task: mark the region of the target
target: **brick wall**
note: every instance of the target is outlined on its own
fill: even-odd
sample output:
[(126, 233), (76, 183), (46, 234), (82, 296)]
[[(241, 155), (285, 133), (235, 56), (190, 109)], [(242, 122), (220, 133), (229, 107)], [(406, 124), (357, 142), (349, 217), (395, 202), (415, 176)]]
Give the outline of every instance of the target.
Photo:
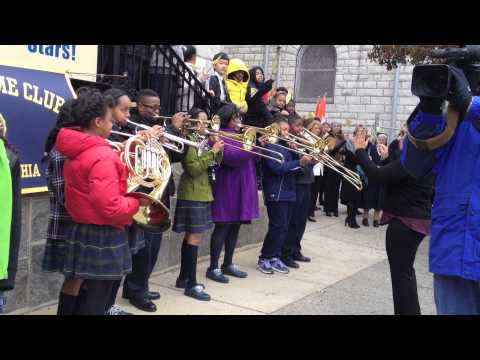
[[(327, 105), (327, 116), (329, 121), (338, 121), (344, 124), (352, 123), (344, 129), (350, 133), (356, 124), (362, 124), (372, 126), (377, 122), (386, 132), (391, 125), (395, 76), (395, 70), (388, 71), (383, 67), (369, 61), (367, 55), (372, 45), (334, 45), (337, 53), (337, 61), (334, 103)], [(284, 86), (290, 89), (295, 90), (295, 81), (297, 58), (301, 45), (271, 45), (266, 77), (276, 78), (277, 71), (279, 67), (279, 79), (278, 86)], [(406, 120), (419, 100), (410, 93), (410, 86), (413, 66), (401, 66), (399, 70), (397, 113), (397, 120), (393, 127), (398, 128)], [(264, 66), (264, 59), (265, 45), (223, 45), (223, 49), (232, 57), (241, 58), (249, 67), (256, 65)], [(310, 103), (298, 103), (297, 108), (298, 112), (302, 113), (314, 111), (316, 104)], [(280, 63), (278, 59), (277, 46), (280, 46)], [(322, 93), (321, 88), (318, 95)]]

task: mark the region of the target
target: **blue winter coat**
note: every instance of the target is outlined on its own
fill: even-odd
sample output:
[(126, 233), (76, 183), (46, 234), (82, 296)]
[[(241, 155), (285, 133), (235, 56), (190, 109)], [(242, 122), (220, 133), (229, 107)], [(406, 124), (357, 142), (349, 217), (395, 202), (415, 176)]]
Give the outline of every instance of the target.
[[(436, 274), (455, 276), (471, 280), (480, 280), (480, 131), (473, 125), (480, 117), (480, 97), (474, 97), (471, 107), (464, 119), (460, 122), (452, 139), (444, 146), (432, 153), (417, 150), (406, 138), (401, 160), (407, 171), (416, 176), (424, 175), (432, 169), (436, 175), (435, 197), (432, 213), (432, 224), (429, 260), (430, 271)], [(409, 125), (409, 131), (416, 136), (423, 132), (422, 138), (426, 138), (441, 132), (446, 126), (445, 117), (441, 115), (424, 114), (419, 112)]]
[[(294, 202), (296, 201), (296, 183), (295, 174), (301, 169), (299, 160), (295, 158), (292, 152), (274, 144), (267, 144), (265, 148), (280, 152), (284, 157), (285, 162), (281, 164), (273, 160), (262, 158), (263, 182), (263, 192), (265, 202), (281, 201)], [(287, 146), (285, 142), (281, 141), (279, 143), (284, 146)]]

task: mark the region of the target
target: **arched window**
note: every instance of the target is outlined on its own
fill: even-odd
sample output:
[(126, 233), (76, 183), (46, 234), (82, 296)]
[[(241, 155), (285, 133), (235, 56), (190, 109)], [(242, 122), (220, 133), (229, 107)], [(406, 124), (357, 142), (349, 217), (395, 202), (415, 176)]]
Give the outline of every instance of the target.
[(326, 91), (327, 94), (327, 103), (333, 103), (335, 83), (336, 65), (336, 51), (334, 46), (330, 45), (306, 45), (301, 47), (297, 59), (295, 91), (296, 102), (316, 103), (319, 96), (323, 96)]

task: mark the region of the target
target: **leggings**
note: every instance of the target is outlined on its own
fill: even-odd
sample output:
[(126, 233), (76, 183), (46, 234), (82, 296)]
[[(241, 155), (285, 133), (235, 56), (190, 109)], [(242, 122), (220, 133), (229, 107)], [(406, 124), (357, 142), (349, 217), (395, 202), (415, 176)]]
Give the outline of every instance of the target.
[(390, 266), (394, 307), (394, 311), (396, 315), (420, 315), (421, 313), (417, 291), (417, 286), (414, 265), (415, 258), (418, 247), (425, 236), (422, 234), (410, 229), (398, 219), (392, 219), (389, 224), (386, 233), (386, 247), (387, 255)]
[(223, 245), (225, 244), (225, 254), (224, 258), (223, 267), (228, 267), (226, 266), (232, 265), (233, 257), (239, 234), (239, 231), (241, 224), (237, 223), (226, 224), (224, 223), (217, 223), (211, 238), (210, 251), (211, 258), (210, 265), (211, 270), (219, 268), (218, 267), (219, 260)]

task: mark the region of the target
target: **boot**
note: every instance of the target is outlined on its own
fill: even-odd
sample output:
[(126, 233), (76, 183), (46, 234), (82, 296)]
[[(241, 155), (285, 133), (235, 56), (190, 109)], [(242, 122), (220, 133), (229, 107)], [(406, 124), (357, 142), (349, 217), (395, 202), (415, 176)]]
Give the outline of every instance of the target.
[(348, 226), (355, 229), (360, 228), (356, 220), (356, 208), (353, 206), (349, 204), (347, 207), (347, 211), (348, 215), (345, 221), (345, 226), (349, 225)]

